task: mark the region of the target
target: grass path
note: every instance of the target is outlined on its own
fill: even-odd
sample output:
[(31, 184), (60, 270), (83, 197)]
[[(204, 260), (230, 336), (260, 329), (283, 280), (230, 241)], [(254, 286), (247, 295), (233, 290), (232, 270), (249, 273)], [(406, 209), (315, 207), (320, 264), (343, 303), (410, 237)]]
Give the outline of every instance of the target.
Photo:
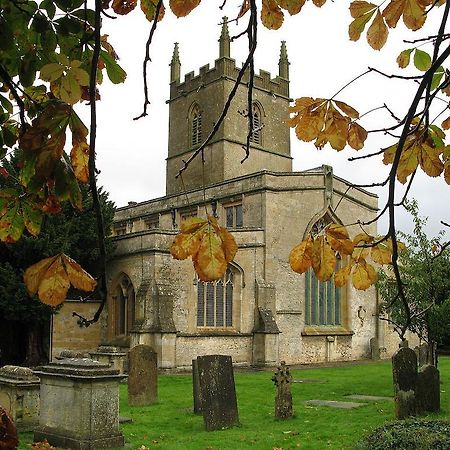
[[(204, 432), (203, 418), (192, 413), (192, 384), (190, 375), (163, 375), (159, 377), (159, 404), (147, 407), (128, 407), (126, 385), (121, 385), (121, 415), (132, 417), (133, 423), (121, 425), (128, 448), (137, 449), (142, 445), (152, 450), (240, 450), (251, 449), (264, 450), (283, 449), (323, 450), (328, 449), (352, 449), (361, 436), (375, 427), (394, 418), (394, 402), (384, 401), (371, 402), (357, 409), (348, 410), (325, 407), (310, 407), (303, 404), (305, 400), (316, 399), (350, 401), (344, 396), (352, 394), (383, 396), (392, 396), (392, 378), (390, 361), (376, 363), (327, 368), (304, 368), (292, 371), (294, 378), (317, 380), (323, 383), (293, 383), (292, 388), (295, 417), (286, 421), (275, 420), (273, 416), (275, 388), (271, 380), (272, 372), (237, 372), (235, 376), (239, 413), (241, 426), (227, 430), (214, 432)], [(438, 418), (450, 419), (450, 358), (441, 357), (439, 364), (441, 375), (441, 401), (442, 411)], [(31, 434), (24, 434), (21, 449), (25, 449), (31, 438)]]

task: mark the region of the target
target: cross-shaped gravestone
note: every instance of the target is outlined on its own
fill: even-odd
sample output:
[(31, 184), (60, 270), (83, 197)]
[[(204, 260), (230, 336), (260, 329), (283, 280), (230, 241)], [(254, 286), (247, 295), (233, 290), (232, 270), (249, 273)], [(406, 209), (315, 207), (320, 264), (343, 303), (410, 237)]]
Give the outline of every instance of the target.
[(286, 419), (292, 417), (293, 413), (291, 386), (293, 379), (289, 368), (283, 360), (277, 369), (272, 379), (277, 389), (275, 400), (275, 418)]

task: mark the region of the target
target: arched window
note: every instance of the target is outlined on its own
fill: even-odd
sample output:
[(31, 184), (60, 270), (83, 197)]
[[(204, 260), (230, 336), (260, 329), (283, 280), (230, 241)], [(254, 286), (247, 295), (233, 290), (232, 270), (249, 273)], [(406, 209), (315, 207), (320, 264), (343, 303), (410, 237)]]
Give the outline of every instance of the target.
[(261, 109), (255, 102), (253, 105), (253, 129), (252, 133), (250, 137), (250, 141), (256, 144), (262, 145), (262, 116)]
[(114, 320), (113, 327), (114, 335), (117, 336), (128, 335), (135, 321), (135, 293), (131, 281), (127, 275), (123, 274), (117, 284), (113, 297)]
[(234, 275), (232, 270), (229, 266), (223, 279), (212, 282), (204, 282), (198, 279), (197, 282), (197, 327), (233, 327), (233, 303)]
[(195, 146), (201, 144), (202, 140), (202, 112), (199, 106), (195, 105), (191, 111), (190, 118), (191, 134), (191, 145)]
[[(339, 288), (335, 287), (333, 277), (324, 283), (318, 280), (312, 268), (305, 273), (305, 325), (318, 326), (342, 326), (342, 312), (343, 296), (345, 291), (345, 287)], [(310, 233), (315, 236), (323, 231), (323, 230), (332, 220), (328, 215), (324, 215), (312, 225)], [(339, 255), (337, 257), (336, 270), (340, 269), (342, 265), (342, 261)]]

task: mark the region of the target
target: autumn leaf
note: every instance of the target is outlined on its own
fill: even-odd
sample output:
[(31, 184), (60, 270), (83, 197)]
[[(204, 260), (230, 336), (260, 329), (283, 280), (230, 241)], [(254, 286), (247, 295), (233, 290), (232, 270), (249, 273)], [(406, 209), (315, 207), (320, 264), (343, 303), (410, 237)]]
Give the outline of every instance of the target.
[(304, 5), (306, 1), (307, 0), (277, 0), (277, 2), (281, 8), (282, 8), (288, 11), (290, 15), (295, 15), (299, 13)]
[(321, 281), (327, 281), (331, 277), (334, 272), (336, 263), (336, 257), (335, 253), (325, 238), (325, 236), (318, 236), (314, 241), (312, 249), (312, 266), (317, 277)]
[[(140, 5), (141, 9), (144, 13), (147, 20), (151, 22), (155, 19), (156, 11), (157, 6), (159, 2), (159, 0), (140, 0)], [(165, 14), (165, 8), (163, 4), (162, 3), (160, 10), (158, 18), (158, 22), (162, 20)]]
[(170, 249), (171, 255), (176, 259), (183, 260), (190, 256), (193, 256), (198, 252), (205, 229), (208, 223), (207, 219), (202, 219), (202, 222), (200, 222), (190, 225), (191, 219), (188, 219), (184, 222), (189, 222), (184, 225), (185, 231), (182, 230), (175, 238)]
[(403, 21), (407, 28), (415, 31), (421, 28), (425, 23), (427, 16), (426, 10), (427, 2), (422, 0), (392, 0), (383, 11), (383, 15), (385, 18), (386, 22), (390, 28), (395, 28), (399, 20), (403, 15)]
[(37, 293), (41, 302), (51, 306), (57, 306), (65, 300), (70, 285), (78, 289), (90, 292), (94, 290), (96, 286), (96, 281), (73, 260), (65, 254), (61, 254), (42, 260), (26, 269), (24, 276), (24, 281), (28, 292), (31, 297)]
[(414, 49), (406, 49), (401, 52), (397, 58), (397, 60), (396, 60), (400, 68), (405, 68), (409, 65), (410, 61), (410, 56), (411, 54)]
[(291, 250), (289, 257), (289, 262), (291, 267), (293, 271), (299, 273), (303, 273), (311, 267), (312, 263), (312, 259), (313, 241), (310, 235), (307, 238)]
[(375, 18), (369, 28), (367, 32), (367, 40), (369, 44), (372, 48), (376, 50), (380, 50), (385, 44), (387, 40), (388, 36), (388, 29), (381, 14), (379, 10), (378, 10)]
[(356, 262), (352, 271), (352, 283), (355, 288), (359, 290), (365, 290), (375, 283), (377, 279), (377, 273), (374, 267), (363, 259), (361, 259), (357, 262)]
[(366, 130), (356, 122), (352, 122), (349, 126), (347, 139), (348, 143), (353, 149), (358, 150), (362, 149), (367, 138), (368, 134), (367, 130)]
[(334, 283), (337, 288), (345, 286), (348, 282), (351, 272), (351, 270), (353, 266), (353, 262), (351, 262), (337, 271), (334, 275)]
[(342, 225), (331, 223), (325, 230), (325, 234), (328, 241), (332, 249), (338, 252), (342, 255), (352, 255), (354, 248), (354, 243), (350, 240), (348, 232), (346, 228)]
[(351, 15), (354, 19), (349, 26), (349, 36), (350, 40), (354, 41), (358, 41), (367, 24), (375, 13), (377, 9), (377, 5), (364, 1), (360, 1), (356, 0), (358, 1), (353, 1), (350, 5), (350, 11)]
[(266, 28), (275, 30), (280, 28), (282, 24), (284, 19), (284, 15), (281, 9), (276, 0), (262, 0), (261, 19), (262, 23)]
[(75, 175), (78, 181), (86, 184), (89, 180), (89, 172), (88, 168), (90, 148), (86, 141), (74, 141), (70, 156)]
[(169, 5), (172, 11), (178, 18), (187, 16), (189, 13), (199, 5), (201, 0), (170, 0)]
[(113, 0), (112, 4), (112, 8), (116, 14), (123, 15), (125, 15), (134, 10), (137, 5), (137, 0)]
[(197, 252), (192, 258), (195, 270), (201, 281), (210, 281), (222, 278), (226, 271), (227, 267), (227, 263), (222, 246), (222, 241), (218, 235), (215, 232), (212, 226), (208, 225), (202, 238), (200, 246)]
[[(383, 265), (390, 264), (392, 259), (392, 251), (387, 242), (383, 241), (384, 242), (380, 242), (372, 247), (370, 255), (372, 260), (378, 264)], [(381, 240), (381, 237), (378, 237), (377, 240)]]

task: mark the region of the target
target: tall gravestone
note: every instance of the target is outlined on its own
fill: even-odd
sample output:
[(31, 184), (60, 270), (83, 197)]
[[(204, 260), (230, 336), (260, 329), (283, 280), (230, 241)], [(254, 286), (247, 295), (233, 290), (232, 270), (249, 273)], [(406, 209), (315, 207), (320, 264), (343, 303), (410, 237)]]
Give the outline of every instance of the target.
[(128, 353), (128, 404), (131, 406), (145, 406), (154, 404), (158, 402), (157, 385), (157, 354), (150, 346), (141, 344), (130, 349)]
[(423, 366), (419, 369), (416, 390), (417, 409), (419, 413), (439, 412), (440, 408), (440, 379), (439, 370), (433, 365), (428, 364)]
[(46, 439), (52, 446), (67, 448), (74, 450), (90, 450), (96, 448), (116, 448), (124, 446), (124, 436), (119, 430), (119, 382), (123, 379), (118, 370), (105, 364), (85, 358), (83, 359), (67, 359), (54, 362), (35, 370), (35, 374), (39, 376), (41, 381), (40, 390), (40, 414), (39, 427), (34, 430), (34, 441), (42, 441)]
[(275, 400), (275, 417), (281, 419), (287, 419), (293, 416), (293, 411), (291, 387), (293, 379), (288, 366), (286, 366), (283, 360), (277, 370), (272, 378), (272, 379), (277, 389)]
[(197, 359), (192, 359), (192, 370), (193, 392), (193, 398), (194, 414), (202, 414), (202, 403), (200, 383), (198, 369)]
[(207, 431), (219, 430), (239, 425), (239, 421), (235, 387), (232, 360), (231, 356), (219, 355), (209, 355), (207, 356), (201, 356), (197, 358), (198, 371), (202, 402), (202, 409), (205, 426)]
[(417, 410), (416, 399), (416, 389), (418, 372), (417, 369), (417, 357), (415, 351), (407, 347), (402, 347), (392, 356), (392, 363), (394, 390), (395, 410), (396, 418), (401, 419), (415, 415)]

